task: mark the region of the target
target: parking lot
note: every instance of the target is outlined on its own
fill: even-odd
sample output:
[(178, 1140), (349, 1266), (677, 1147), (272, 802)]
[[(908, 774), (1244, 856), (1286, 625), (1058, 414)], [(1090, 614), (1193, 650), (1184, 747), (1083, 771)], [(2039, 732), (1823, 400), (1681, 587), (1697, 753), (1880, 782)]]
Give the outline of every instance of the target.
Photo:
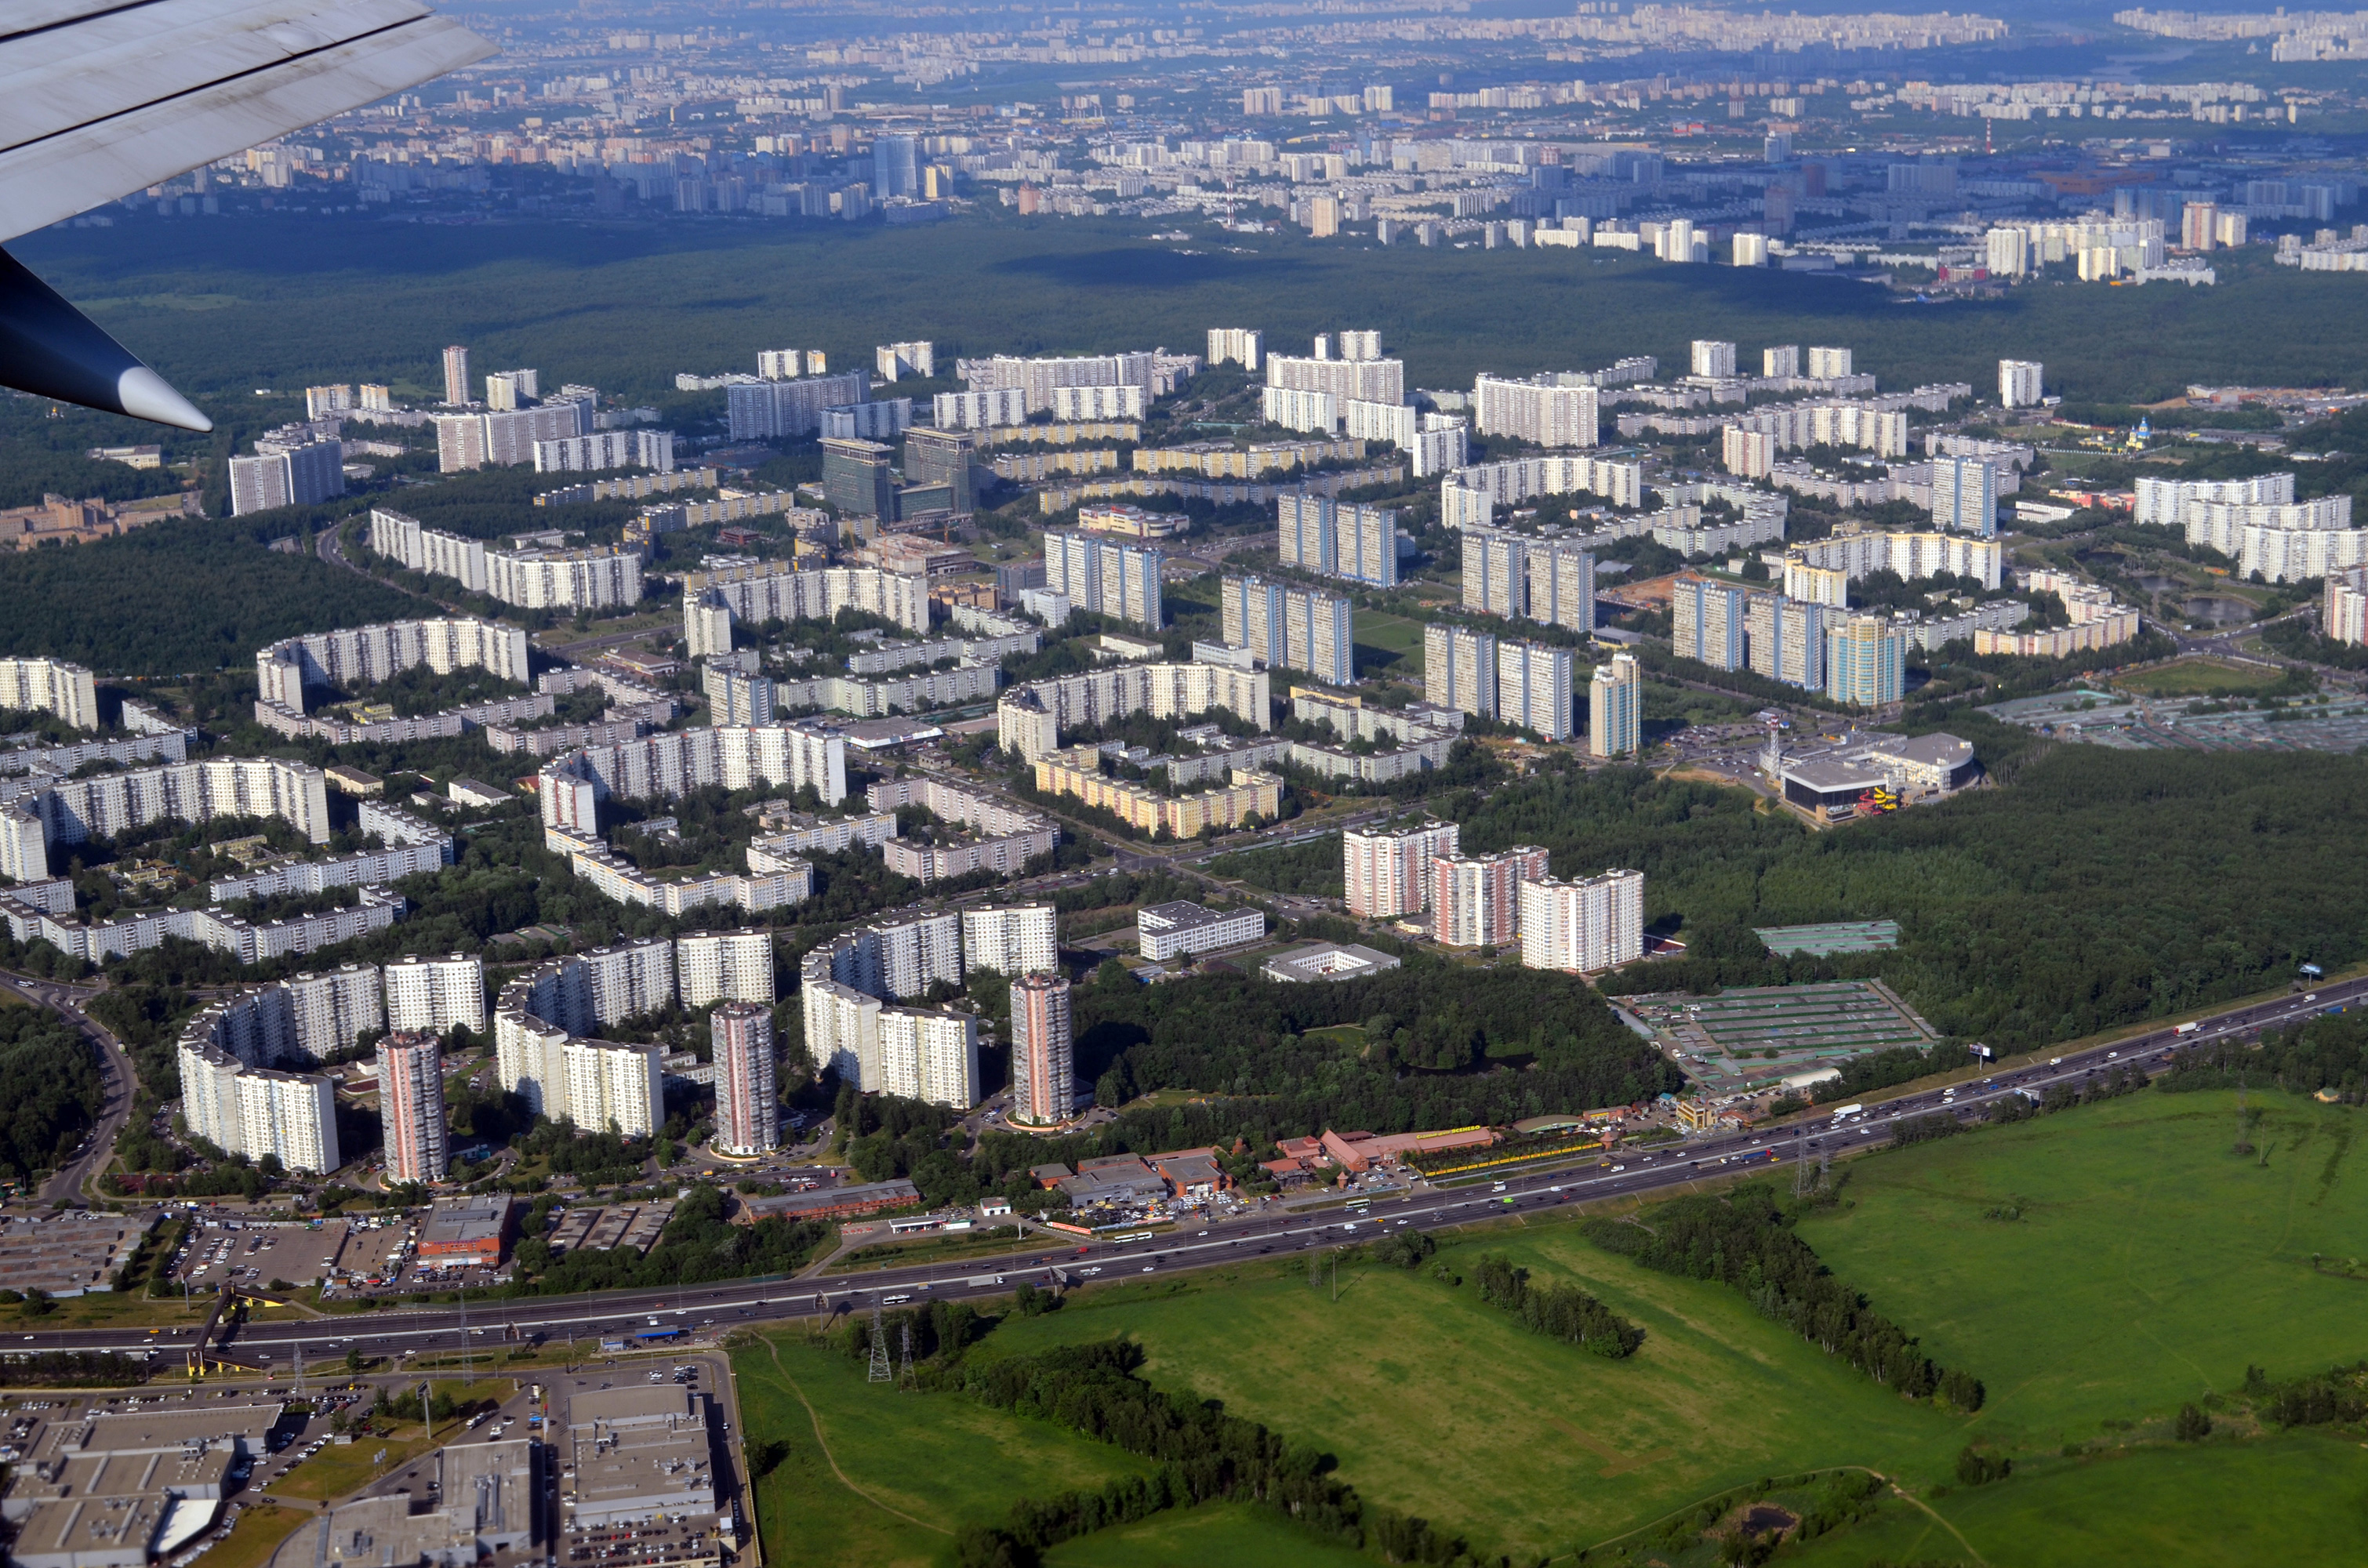
[(238, 1221), (238, 1230), (220, 1221), (201, 1222), (168, 1274), (174, 1281), (186, 1282), (192, 1292), (218, 1290), (225, 1283), (240, 1289), (264, 1290), (275, 1279), (303, 1287), (327, 1277), (348, 1236), (348, 1221), (334, 1220), (313, 1223), (280, 1225)]

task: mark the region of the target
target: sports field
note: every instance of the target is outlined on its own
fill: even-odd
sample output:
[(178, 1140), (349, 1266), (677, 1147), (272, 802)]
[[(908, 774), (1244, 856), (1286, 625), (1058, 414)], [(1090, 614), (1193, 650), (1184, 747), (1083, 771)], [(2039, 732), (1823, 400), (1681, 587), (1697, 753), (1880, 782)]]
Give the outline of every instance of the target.
[(2205, 696), (2246, 692), (2280, 684), (2283, 671), (2204, 658), (2182, 659), (2121, 676), (2114, 684), (2131, 690), (2158, 697)]

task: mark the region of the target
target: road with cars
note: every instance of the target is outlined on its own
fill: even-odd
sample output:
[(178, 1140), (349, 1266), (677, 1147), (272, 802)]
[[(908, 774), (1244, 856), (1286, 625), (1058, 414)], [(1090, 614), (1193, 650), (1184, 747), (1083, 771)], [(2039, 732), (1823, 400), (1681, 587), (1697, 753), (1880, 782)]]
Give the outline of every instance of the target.
[(98, 1119), (67, 1162), (40, 1186), (36, 1200), (44, 1204), (80, 1202), (85, 1184), (111, 1157), (132, 1106), (134, 1076), (129, 1055), (114, 1035), (83, 1010), (101, 989), (13, 974), (0, 975), (0, 985), (26, 1001), (57, 1014), (82, 1035), (97, 1060), (101, 1081), (102, 1105)]
[[(874, 1307), (1006, 1294), (1023, 1280), (1041, 1287), (1111, 1281), (1349, 1245), (1402, 1227), (1435, 1229), (1593, 1200), (1660, 1197), (1703, 1180), (1743, 1174), (1748, 1167), (1818, 1160), (1886, 1143), (1901, 1119), (1942, 1113), (1968, 1120), (2008, 1096), (2043, 1096), (2057, 1085), (2079, 1086), (2121, 1065), (2158, 1066), (2166, 1052), (2273, 1028), (2368, 999), (2368, 978), (2325, 983), (2316, 993), (2244, 1004), (2178, 1029), (2165, 1028), (1868, 1104), (1856, 1115), (1819, 1114), (1772, 1128), (1730, 1132), (1613, 1154), (1609, 1164), (1552, 1169), (1448, 1188), (1428, 1187), (1311, 1210), (1269, 1206), (1241, 1219), (1057, 1244), (1042, 1243), (996, 1257), (809, 1278), (739, 1280), (675, 1289), (478, 1301), (467, 1308), (391, 1309), (328, 1318), (244, 1324), (226, 1347), (238, 1361), (291, 1368), (300, 1345), (308, 1364), (322, 1365), (353, 1347), (370, 1357), (444, 1353), (525, 1338), (576, 1343), (589, 1356), (606, 1340), (657, 1345), (766, 1321), (869, 1313)], [(98, 1349), (175, 1358), (187, 1353), (194, 1329), (115, 1327), (0, 1336), (0, 1350)]]

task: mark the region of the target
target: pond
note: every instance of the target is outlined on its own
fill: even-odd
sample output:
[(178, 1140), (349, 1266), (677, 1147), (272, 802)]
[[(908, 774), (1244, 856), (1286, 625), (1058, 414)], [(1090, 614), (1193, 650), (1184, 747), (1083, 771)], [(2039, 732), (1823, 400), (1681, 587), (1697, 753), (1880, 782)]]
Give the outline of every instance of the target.
[(2255, 608), (2248, 601), (2237, 597), (2214, 595), (2195, 595), (2186, 599), (2183, 609), (2189, 620), (2214, 626), (2242, 625), (2248, 622), (2254, 618)]

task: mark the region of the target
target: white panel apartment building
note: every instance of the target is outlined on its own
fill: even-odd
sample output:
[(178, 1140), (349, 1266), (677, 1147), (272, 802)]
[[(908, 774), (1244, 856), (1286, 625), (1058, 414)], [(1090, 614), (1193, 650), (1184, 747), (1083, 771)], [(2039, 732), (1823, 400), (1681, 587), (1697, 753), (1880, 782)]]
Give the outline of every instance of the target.
[(1268, 355), (1264, 368), (1266, 387), (1329, 395), (1337, 409), (1351, 401), (1399, 404), (1406, 403), (1403, 361), (1394, 358), (1335, 358), (1325, 356), (1302, 357)]
[(683, 1007), (696, 1009), (723, 1000), (770, 1004), (778, 994), (771, 931), (765, 927), (720, 932), (699, 932), (677, 937), (675, 943), (677, 983)]
[(1520, 935), (1523, 967), (1590, 973), (1638, 960), (1642, 955), (1644, 877), (1640, 871), (1613, 869), (1593, 878), (1566, 882), (1548, 877), (1523, 882), (1520, 890)]
[(1596, 619), (1594, 555), (1572, 540), (1538, 539), (1493, 528), (1465, 528), (1463, 547), (1462, 585), (1463, 607), (1482, 613), (1534, 619), (1576, 630), (1592, 631)]
[(983, 970), (1014, 977), (1029, 973), (1054, 971), (1057, 968), (1057, 913), (1052, 904), (996, 905), (962, 911), (962, 947), (965, 971)]
[(951, 1107), (969, 1107), (979, 1100), (977, 1018), (967, 1014), (885, 1007), (878, 1015), (879, 1092)]
[(424, 527), (412, 517), (376, 507), (370, 516), (370, 549), (414, 570), (451, 577), (467, 588), (521, 608), (578, 609), (620, 607), (640, 602), (643, 593), (640, 553), (618, 545), (552, 550), (502, 550)]
[(1475, 379), (1474, 396), (1475, 427), (1479, 434), (1508, 437), (1552, 448), (1581, 448), (1596, 446), (1599, 434), (1599, 392), (1592, 386), (1561, 386), (1551, 375), (1520, 381), (1483, 374)]
[(1281, 562), (1322, 574), (1383, 586), (1397, 584), (1396, 509), (1338, 502), (1330, 497), (1288, 493), (1276, 498)]
[(0, 657), (0, 709), (47, 711), (78, 729), (97, 730), (101, 727), (94, 674), (85, 667), (62, 661), (34, 657)]
[(521, 629), (471, 619), (441, 618), (434, 619), (395, 622), (290, 638), (258, 650), (256, 656), (259, 699), (302, 712), (306, 687), (379, 684), (422, 665), (441, 675), (463, 668), (481, 668), (496, 677), (527, 685), (532, 681), (526, 632)]
[(674, 798), (710, 783), (738, 791), (761, 783), (791, 791), (811, 784), (825, 803), (836, 804), (846, 798), (846, 735), (834, 728), (807, 722), (768, 726), (730, 726), (661, 733), (610, 745), (586, 747), (546, 764), (537, 774), (543, 825), (588, 837), (598, 836), (597, 803), (603, 795)]
[(1434, 705), (1481, 717), (1494, 717), (1497, 711), (1497, 639), (1490, 634), (1433, 621), (1425, 628), (1425, 663), (1426, 699)]
[(1428, 820), (1417, 824), (1343, 830), (1345, 900), (1349, 912), (1367, 918), (1390, 919), (1419, 913), (1429, 907), (1431, 886), (1431, 861), (1458, 855), (1460, 824)]
[(1270, 727), (1270, 676), (1267, 671), (1247, 671), (1222, 665), (1161, 663), (1114, 666), (1031, 683), (1006, 693), (996, 710), (998, 745), (1030, 762), (1058, 748), (1060, 733), (1072, 726), (1099, 725), (1135, 712), (1147, 712), (1156, 718), (1184, 718), (1223, 707), (1264, 730)]
[(579, 1128), (594, 1131), (612, 1130), (628, 1138), (653, 1138), (665, 1120), (662, 1096), (662, 1046), (569, 1039), (564, 1047), (563, 1066), (566, 1085), (565, 1115)]
[(1167, 390), (1158, 354), (1147, 350), (1104, 356), (1031, 358), (999, 356), (982, 360), (962, 360), (957, 370), (973, 392), (1016, 390), (1024, 394), (1026, 414), (1053, 410), (1057, 389), (1134, 386), (1147, 398), (1162, 395)]
[(1532, 731), (1550, 741), (1567, 741), (1574, 733), (1574, 653), (1571, 649), (1508, 639), (1498, 643), (1497, 687), (1497, 715), (1501, 721)]
[(770, 561), (690, 574), (685, 583), (686, 637), (690, 656), (699, 657), (729, 651), (730, 618), (721, 622), (725, 635), (719, 639), (696, 620), (700, 608), (722, 608), (742, 621), (831, 619), (847, 608), (882, 616), (912, 631), (925, 634), (929, 629), (928, 585), (925, 575), (869, 568), (836, 567), (794, 571)]
[(1067, 597), (1074, 607), (1156, 631), (1165, 623), (1161, 589), (1162, 554), (1149, 546), (1103, 538), (1077, 530), (1048, 529), (1044, 535), (1046, 588)]

